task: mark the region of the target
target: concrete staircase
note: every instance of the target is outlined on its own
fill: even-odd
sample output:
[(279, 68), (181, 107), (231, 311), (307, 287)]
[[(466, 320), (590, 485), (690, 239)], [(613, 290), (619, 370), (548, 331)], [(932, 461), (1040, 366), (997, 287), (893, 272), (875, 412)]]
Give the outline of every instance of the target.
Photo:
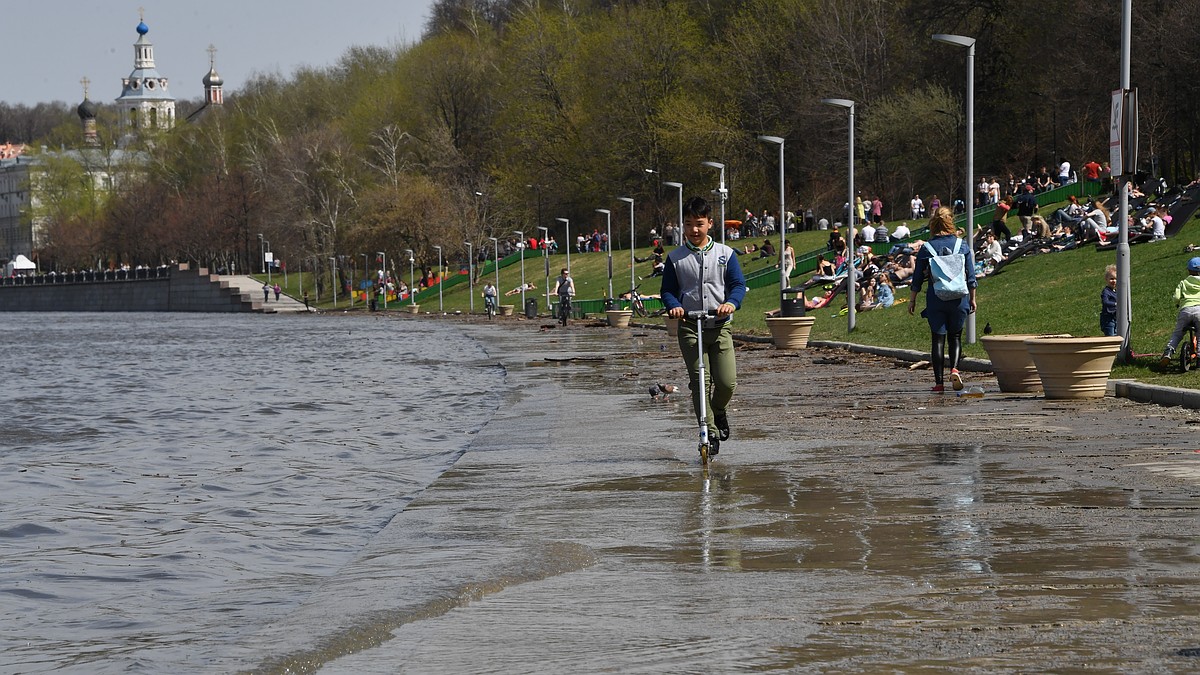
[(210, 275), (214, 280), (218, 281), (222, 288), (227, 288), (241, 295), (244, 302), (250, 302), (254, 311), (266, 313), (303, 313), (308, 311), (303, 302), (283, 293), (277, 301), (274, 296), (274, 292), (270, 293), (270, 299), (264, 302), (262, 288), (262, 283), (247, 275)]

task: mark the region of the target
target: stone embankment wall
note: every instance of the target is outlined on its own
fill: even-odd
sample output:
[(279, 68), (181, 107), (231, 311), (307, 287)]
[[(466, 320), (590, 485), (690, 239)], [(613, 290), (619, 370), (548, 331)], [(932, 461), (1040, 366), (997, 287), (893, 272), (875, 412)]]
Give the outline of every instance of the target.
[(245, 312), (262, 311), (262, 303), (254, 300), (204, 268), (193, 269), (184, 262), (164, 278), (22, 285), (0, 285), (0, 311), (146, 312), (150, 311), (205, 312)]

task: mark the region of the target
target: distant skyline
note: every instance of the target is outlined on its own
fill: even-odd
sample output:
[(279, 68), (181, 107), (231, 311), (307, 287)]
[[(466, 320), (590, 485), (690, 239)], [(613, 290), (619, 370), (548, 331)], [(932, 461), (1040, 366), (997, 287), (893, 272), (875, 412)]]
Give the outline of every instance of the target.
[(253, 73), (277, 73), (288, 78), (301, 66), (321, 68), (335, 64), (351, 46), (371, 46), (390, 48), (419, 41), (434, 0), (291, 0), (281, 3), (247, 0), (204, 0), (200, 2), (114, 2), (94, 0), (41, 0), (3, 3), (5, 67), (0, 79), (0, 100), (12, 104), (32, 105), (60, 101), (73, 105), (83, 100), (82, 78), (89, 79), (89, 99), (99, 104), (110, 104), (121, 94), (121, 80), (133, 70), (133, 44), (138, 36), (139, 8), (143, 8), (158, 72), (169, 80), (169, 92), (178, 100), (203, 98), (202, 79), (209, 69), (209, 44), (216, 46), (216, 66), (227, 96), (236, 93)]

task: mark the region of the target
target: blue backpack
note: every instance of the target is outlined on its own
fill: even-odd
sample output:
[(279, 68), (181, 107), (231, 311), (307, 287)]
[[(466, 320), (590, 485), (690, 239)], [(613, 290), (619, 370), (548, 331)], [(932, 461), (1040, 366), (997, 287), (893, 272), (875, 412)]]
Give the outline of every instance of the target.
[(951, 252), (941, 255), (935, 255), (930, 258), (930, 270), (933, 281), (933, 289), (935, 294), (939, 299), (947, 301), (956, 300), (968, 295), (966, 268), (966, 256), (961, 252), (962, 240), (956, 238), (956, 244)]

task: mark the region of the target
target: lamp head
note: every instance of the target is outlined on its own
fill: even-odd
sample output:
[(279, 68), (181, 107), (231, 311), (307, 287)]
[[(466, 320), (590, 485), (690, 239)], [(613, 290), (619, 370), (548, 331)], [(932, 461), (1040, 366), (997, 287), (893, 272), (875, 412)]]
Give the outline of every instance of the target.
[(780, 145), (784, 145), (784, 139), (777, 136), (759, 135), (758, 140), (766, 142)]
[(612, 213), (609, 209), (603, 209), (597, 208), (599, 209), (595, 209), (596, 212), (605, 214), (607, 215)]
[(702, 161), (701, 163), (702, 165), (722, 170), (725, 168), (725, 165), (721, 163), (713, 161)]
[(620, 201), (630, 204), (634, 204), (634, 199), (629, 197), (618, 197), (617, 199)]
[(671, 187), (677, 188), (682, 190), (684, 184), (677, 182), (668, 182), (670, 181), (662, 183), (665, 185)]
[(937, 42), (966, 48), (973, 47), (976, 41), (974, 38), (951, 34), (933, 34), (932, 39)]
[(855, 102), (847, 99), (833, 98), (821, 99), (821, 104), (853, 110), (855, 106)]
[(558, 217), (554, 220), (565, 223), (569, 225), (569, 219), (567, 218)]

